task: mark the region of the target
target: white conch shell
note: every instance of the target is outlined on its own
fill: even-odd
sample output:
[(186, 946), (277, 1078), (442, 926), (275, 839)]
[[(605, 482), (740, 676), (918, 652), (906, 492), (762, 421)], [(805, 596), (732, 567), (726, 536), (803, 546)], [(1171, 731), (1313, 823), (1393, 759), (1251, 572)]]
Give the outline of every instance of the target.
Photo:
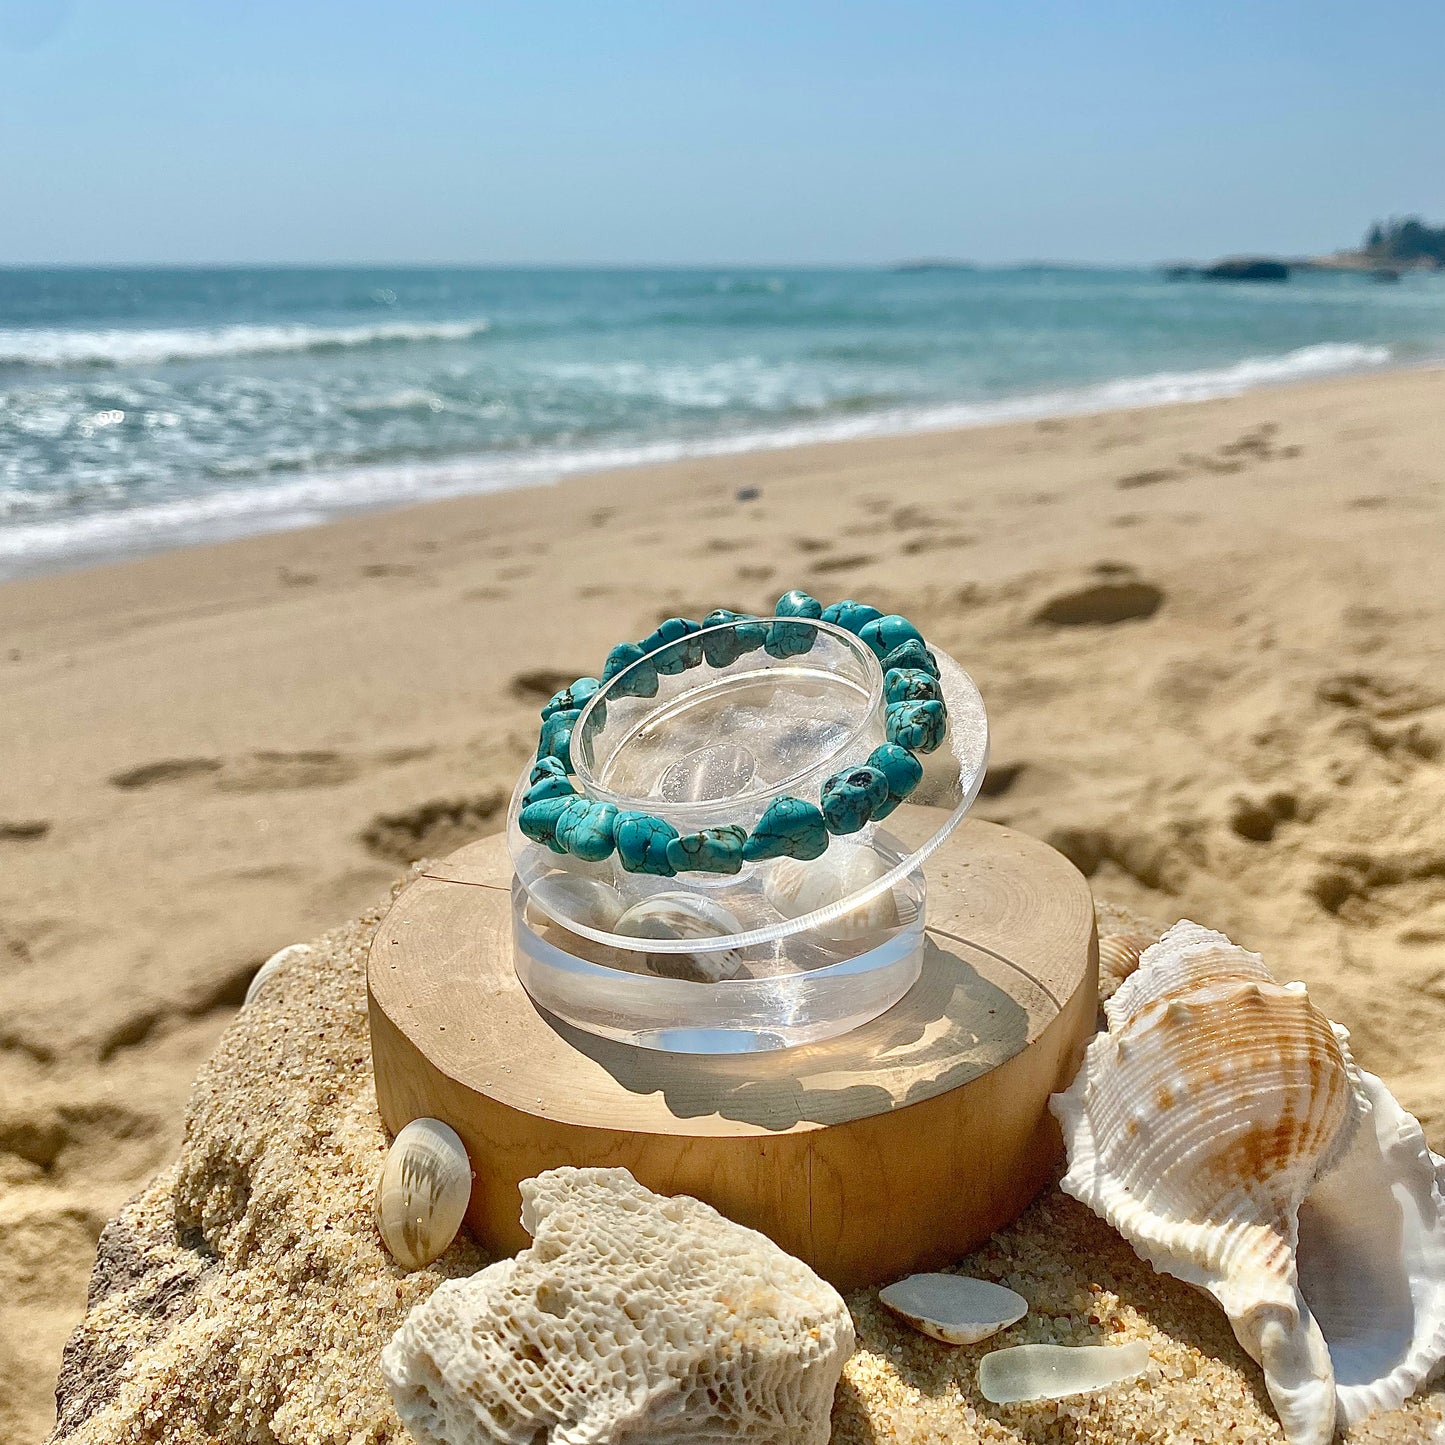
[[(627, 909), (613, 926), (616, 933), (641, 939), (711, 939), (743, 932), (741, 923), (729, 910), (704, 896), (677, 892), (656, 893)], [(737, 950), (701, 949), (694, 953), (657, 953), (649, 955), (649, 968), (656, 974), (692, 981), (714, 983), (736, 977), (743, 966)]]
[(421, 1268), (445, 1251), (457, 1234), (470, 1199), (472, 1171), (464, 1143), (451, 1127), (436, 1119), (424, 1118), (412, 1121), (399, 1131), (386, 1157), (377, 1186), (374, 1210), (375, 1223), (386, 1247), (399, 1264), (410, 1271)]
[(1276, 985), (1259, 957), (1186, 920), (1151, 947), (1105, 1007), (1109, 1031), (1094, 1038), (1071, 1088), (1051, 1101), (1068, 1146), (1069, 1169), (1060, 1186), (1112, 1223), (1151, 1265), (1210, 1292), (1224, 1308), (1243, 1347), (1259, 1362), (1290, 1445), (1327, 1445), (1338, 1415), (1347, 1424), (1405, 1401), (1445, 1352), (1445, 1218), (1439, 1162), (1428, 1153), (1418, 1126), (1375, 1079), (1355, 1068), (1341, 1031), (1314, 1007), (1301, 985)]
[[(764, 895), (784, 918), (794, 919), (827, 906), (857, 892), (882, 877), (894, 865), (871, 848), (834, 842), (822, 855), (809, 861), (782, 856), (770, 864), (764, 880)], [(844, 940), (863, 936), (898, 926), (899, 914), (893, 891), (886, 890), (818, 930), (831, 939)]]
[(261, 990), (279, 968), (290, 960), (308, 955), (312, 950), (309, 944), (294, 944), (283, 948), (275, 953), (262, 964), (250, 981), (242, 1004), (243, 1008), (252, 1003)]

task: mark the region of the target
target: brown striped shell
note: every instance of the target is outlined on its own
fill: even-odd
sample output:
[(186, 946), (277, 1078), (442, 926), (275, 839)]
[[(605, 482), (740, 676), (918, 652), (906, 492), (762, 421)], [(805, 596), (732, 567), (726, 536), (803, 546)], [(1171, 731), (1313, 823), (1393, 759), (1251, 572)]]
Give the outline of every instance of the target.
[(1445, 1163), (1430, 1154), (1420, 1129), (1379, 1080), (1355, 1068), (1342, 1031), (1311, 1003), (1302, 984), (1277, 985), (1259, 957), (1198, 925), (1183, 920), (1143, 952), (1136, 969), (1105, 1004), (1109, 1030), (1093, 1039), (1071, 1088), (1051, 1101), (1064, 1132), (1070, 1166), (1060, 1186), (1114, 1225), (1152, 1266), (1210, 1292), (1224, 1308), (1242, 1345), (1260, 1364), (1290, 1445), (1328, 1445), (1338, 1416), (1347, 1424), (1403, 1402), (1445, 1355)]

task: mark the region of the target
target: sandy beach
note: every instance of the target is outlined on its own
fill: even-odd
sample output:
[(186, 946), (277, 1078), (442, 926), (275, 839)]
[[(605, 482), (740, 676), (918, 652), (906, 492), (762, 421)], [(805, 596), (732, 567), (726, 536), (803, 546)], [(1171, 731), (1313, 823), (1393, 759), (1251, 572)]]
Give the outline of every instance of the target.
[(979, 814), (1047, 839), (1076, 862), (1102, 895), (1167, 923), (1186, 916), (1231, 933), (1348, 1027), (1361, 1066), (1379, 1073), (1445, 1148), (1445, 370), (1346, 379), (1180, 406), (799, 448), (576, 478), (557, 486), (449, 501), (0, 587), (0, 1438), (43, 1439), (63, 1342), (81, 1316), (100, 1227), (176, 1151), (188, 1089), (268, 954), (360, 915), (410, 863), (494, 830), (547, 696), (664, 617), (725, 606), (760, 611), (797, 585), (829, 601), (851, 595), (906, 614), (972, 671), (990, 708), (995, 750)]

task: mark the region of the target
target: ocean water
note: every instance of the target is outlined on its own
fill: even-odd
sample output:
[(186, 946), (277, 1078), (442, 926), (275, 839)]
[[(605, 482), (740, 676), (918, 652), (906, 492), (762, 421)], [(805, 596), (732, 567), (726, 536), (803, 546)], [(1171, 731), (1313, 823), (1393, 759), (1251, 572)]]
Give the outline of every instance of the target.
[(1409, 276), (1393, 287), (1350, 276), (1309, 275), (1280, 286), (1167, 282), (1155, 273), (1038, 267), (1011, 270), (569, 269), (0, 269), (0, 576), (49, 569), (101, 557), (308, 523), (338, 512), (442, 495), (546, 482), (578, 470), (776, 445), (1215, 396), (1262, 384), (1445, 357), (1445, 276)]

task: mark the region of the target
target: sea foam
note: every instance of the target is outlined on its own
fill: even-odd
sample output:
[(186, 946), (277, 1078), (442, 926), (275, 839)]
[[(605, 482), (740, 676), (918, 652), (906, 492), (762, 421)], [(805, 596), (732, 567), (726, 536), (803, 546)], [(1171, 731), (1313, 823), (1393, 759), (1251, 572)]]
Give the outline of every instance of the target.
[(484, 319), (468, 321), (425, 323), (381, 323), (368, 326), (330, 327), (311, 325), (234, 325), (212, 328), (114, 329), (104, 330), (41, 329), (0, 329), (0, 365), (42, 367), (111, 366), (115, 367), (152, 365), (165, 362), (336, 350), (373, 346), (469, 340), (490, 330), (491, 323)]
[[(1347, 343), (1308, 346), (1280, 355), (1247, 358), (1224, 367), (1123, 378), (1080, 388), (951, 405), (882, 410), (769, 429), (682, 440), (500, 453), (402, 465), (375, 465), (325, 471), (89, 515), (18, 521), (0, 528), (0, 577), (21, 575), (111, 557), (316, 524), (338, 514), (412, 502), (549, 484), (580, 473), (892, 434), (955, 429), (1056, 416), (1080, 415), (1236, 395), (1255, 387), (1383, 367), (1394, 359), (1389, 347)], [(62, 501), (53, 495), (35, 494), (28, 504)]]

